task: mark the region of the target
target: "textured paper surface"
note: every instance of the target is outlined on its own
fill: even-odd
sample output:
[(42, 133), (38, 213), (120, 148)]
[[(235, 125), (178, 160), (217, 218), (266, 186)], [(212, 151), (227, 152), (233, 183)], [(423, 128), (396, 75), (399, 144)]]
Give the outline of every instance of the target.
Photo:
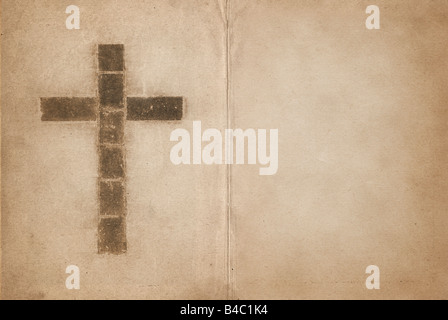
[[(448, 75), (446, 56), (448, 45), (446, 33), (448, 6), (446, 1), (282, 1), (236, 2), (232, 3), (232, 80), (233, 122), (236, 127), (279, 128), (279, 172), (270, 178), (257, 176), (252, 168), (232, 167), (232, 205), (236, 235), (234, 243), (235, 296), (241, 298), (303, 299), (310, 298), (447, 298), (447, 180), (447, 93), (445, 86)], [(367, 15), (361, 14), (370, 3), (381, 7), (382, 21), (381, 29), (372, 31), (363, 27)], [(372, 264), (381, 268), (381, 290), (368, 291), (365, 286), (365, 268)]]
[[(3, 298), (49, 299), (124, 298), (152, 299), (175, 298), (223, 298), (227, 297), (226, 276), (226, 167), (174, 166), (170, 161), (170, 132), (178, 127), (191, 128), (193, 120), (200, 119), (209, 127), (226, 127), (226, 86), (225, 31), (219, 3), (211, 2), (196, 6), (196, 1), (77, 1), (81, 11), (81, 30), (67, 30), (65, 26), (65, 8), (71, 3), (63, 1), (3, 1), (2, 65), (7, 70), (2, 74), (3, 150), (2, 204)], [(187, 101), (187, 109), (181, 122), (126, 122), (125, 137), (127, 157), (127, 222), (128, 252), (121, 256), (97, 255), (97, 219), (98, 213), (96, 124), (88, 122), (41, 122), (39, 102), (40, 97), (95, 97), (97, 63), (95, 53), (97, 43), (124, 43), (126, 52), (127, 96), (185, 96)], [(81, 273), (81, 290), (67, 290), (65, 286), (66, 268), (69, 264), (79, 266)]]
[[(81, 10), (81, 30), (67, 30), (65, 25), (67, 1), (3, 1), (2, 6), (2, 71), (1, 75), (2, 141), (2, 234), (1, 298), (12, 299), (447, 299), (448, 292), (446, 237), (448, 203), (446, 81), (448, 76), (447, 51), (448, 5), (446, 1), (267, 1), (105, 1), (76, 1)], [(126, 65), (126, 93), (129, 97), (184, 96), (186, 108), (181, 121), (125, 121), (127, 222), (127, 253), (122, 255), (98, 255), (98, 159), (96, 122), (41, 122), (40, 99), (44, 97), (95, 97), (97, 93), (97, 44), (124, 44)], [(279, 129), (279, 170), (274, 176), (260, 176), (256, 165), (173, 165), (170, 160), (170, 133), (177, 128), (191, 129), (193, 120), (201, 120), (203, 128)], [(367, 30), (365, 8), (373, 3), (381, 9), (381, 30)], [(81, 290), (67, 290), (65, 268), (76, 264), (81, 270)], [(381, 270), (381, 290), (367, 290), (365, 268), (376, 264)]]

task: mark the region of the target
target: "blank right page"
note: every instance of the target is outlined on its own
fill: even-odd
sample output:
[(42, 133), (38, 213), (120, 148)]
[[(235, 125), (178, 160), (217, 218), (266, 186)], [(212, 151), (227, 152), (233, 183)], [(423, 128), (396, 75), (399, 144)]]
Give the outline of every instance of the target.
[[(229, 119), (233, 128), (263, 130), (278, 129), (278, 170), (270, 175), (260, 175), (261, 162), (258, 154), (257, 165), (233, 165), (230, 172), (231, 190), (230, 234), (231, 296), (238, 299), (431, 299), (448, 297), (448, 279), (445, 272), (448, 261), (446, 247), (448, 172), (447, 101), (448, 3), (444, 1), (411, 0), (407, 1), (355, 1), (264, 0), (260, 1), (230, 1), (229, 16)], [(378, 22), (366, 10), (369, 5), (376, 5), (379, 10)], [(258, 139), (258, 147), (264, 143)]]

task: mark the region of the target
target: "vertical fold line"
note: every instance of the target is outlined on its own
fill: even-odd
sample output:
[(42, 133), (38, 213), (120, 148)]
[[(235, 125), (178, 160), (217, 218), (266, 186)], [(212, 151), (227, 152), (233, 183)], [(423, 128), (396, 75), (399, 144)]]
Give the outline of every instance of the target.
[[(227, 276), (226, 274), (227, 282), (227, 299), (231, 301), (234, 297), (233, 267), (232, 256), (232, 196), (231, 192), (232, 172), (232, 168), (230, 162), (227, 165), (227, 201), (226, 224), (226, 262)], [(226, 18), (225, 22), (226, 30), (226, 107), (227, 127), (228, 129), (232, 128), (231, 109), (230, 101), (231, 99), (231, 88), (230, 77), (231, 73), (230, 48), (230, 6), (231, 0), (226, 0), (226, 5), (225, 12)], [(227, 149), (230, 144), (226, 144)]]

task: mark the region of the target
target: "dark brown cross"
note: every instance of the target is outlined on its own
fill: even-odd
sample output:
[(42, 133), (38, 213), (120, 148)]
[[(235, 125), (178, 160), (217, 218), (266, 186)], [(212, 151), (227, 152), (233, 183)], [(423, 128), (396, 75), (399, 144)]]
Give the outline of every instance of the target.
[(98, 242), (98, 253), (122, 254), (127, 251), (126, 230), (126, 177), (124, 137), (124, 131), (125, 119), (133, 121), (150, 120), (182, 120), (184, 105), (182, 97), (166, 97), (134, 98), (125, 96), (125, 77), (124, 46), (120, 44), (105, 44), (98, 46), (98, 97), (94, 98), (61, 97), (41, 98), (42, 121), (98, 121), (98, 150), (99, 154), (98, 185), (99, 211)]

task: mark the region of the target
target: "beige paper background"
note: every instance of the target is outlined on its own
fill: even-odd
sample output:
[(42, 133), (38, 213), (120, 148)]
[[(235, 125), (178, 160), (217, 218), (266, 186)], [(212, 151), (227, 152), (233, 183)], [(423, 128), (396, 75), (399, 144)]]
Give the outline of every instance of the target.
[[(447, 1), (192, 1), (76, 1), (81, 10), (81, 31), (68, 31), (65, 27), (67, 1), (29, 1), (2, 1), (2, 299), (226, 299), (311, 299), (315, 298), (378, 299), (431, 299), (447, 297), (446, 209), (447, 169), (446, 59)], [(188, 112), (180, 123), (126, 122), (128, 220), (128, 253), (121, 257), (96, 255), (97, 175), (96, 128), (94, 123), (41, 123), (38, 99), (43, 96), (95, 96), (96, 43), (124, 43), (127, 72), (127, 92), (129, 96), (184, 95)], [(171, 130), (181, 127), (191, 130), (192, 120), (201, 120), (204, 128), (248, 128), (279, 129), (279, 172), (274, 176), (258, 176), (258, 166), (194, 166), (173, 166), (169, 160)], [(381, 8), (381, 30), (369, 31), (364, 27), (366, 6), (374, 3)], [(365, 288), (365, 268), (373, 263), (381, 268), (381, 290), (371, 292)], [(81, 268), (81, 291), (65, 290), (65, 268), (72, 263)], [(227, 201), (230, 200), (230, 226), (228, 220)], [(227, 192), (228, 174), (231, 188), (230, 199)], [(226, 30), (226, 12), (230, 27)]]
[[(235, 127), (279, 128), (279, 172), (273, 177), (260, 177), (253, 167), (234, 167), (232, 171), (232, 208), (235, 234), (233, 262), (235, 271), (233, 289), (235, 297), (249, 299), (284, 299), (337, 298), (362, 299), (447, 298), (447, 187), (447, 98), (446, 83), (448, 72), (446, 58), (447, 49), (448, 5), (447, 1), (232, 1), (232, 117)], [(381, 30), (370, 31), (365, 28), (365, 9), (370, 3), (381, 7)], [(381, 271), (381, 290), (366, 291), (364, 272), (368, 265), (378, 265)]]
[[(0, 223), (0, 298), (1, 300), (2, 284), (2, 252), (1, 248), (2, 230), (2, 224)], [(2, 22), (2, 18), (1, 11), (2, 13), (1, 5), (1, 1), (0, 4), (0, 30), (1, 28)], [(0, 158), (0, 176), (2, 171), (1, 160), (1, 156)], [(2, 43), (0, 40), (0, 61), (1, 59), (1, 51)], [(0, 133), (1, 133), (1, 108), (0, 110)], [(0, 222), (2, 216), (2, 210), (0, 205)], [(0, 75), (1, 73), (2, 65), (0, 62)], [(2, 179), (0, 177), (0, 191), (1, 189), (1, 181)], [(1, 76), (0, 78), (0, 89), (1, 87)], [(1, 100), (1, 89), (0, 91), (0, 102)], [(0, 149), (1, 147), (1, 139), (0, 140)], [(0, 138), (1, 138), (1, 134), (0, 134)], [(0, 197), (0, 201), (1, 203), (1, 199)]]
[[(193, 119), (201, 119), (205, 125), (218, 128), (226, 125), (226, 94), (225, 33), (219, 4), (214, 2), (197, 6), (194, 1), (76, 1), (81, 10), (81, 31), (69, 31), (65, 26), (67, 1), (3, 1), (3, 66), (6, 70), (2, 73), (3, 149), (3, 239), (3, 298), (48, 299), (135, 298), (141, 299), (184, 298), (225, 298), (227, 294), (226, 279), (226, 167), (174, 166), (169, 159), (171, 131), (178, 127), (191, 128)], [(126, 122), (128, 216), (127, 221), (129, 250), (125, 256), (101, 256), (96, 254), (96, 235), (98, 206), (96, 189), (98, 156), (96, 152), (96, 123), (45, 123), (40, 121), (39, 98), (43, 96), (95, 96), (96, 80), (96, 66), (95, 47), (97, 43), (125, 43), (127, 75), (127, 95), (134, 96), (173, 95), (186, 97), (187, 110), (183, 121), (167, 123), (147, 122)], [(81, 269), (81, 291), (72, 291), (65, 289), (66, 267), (73, 264)]]

